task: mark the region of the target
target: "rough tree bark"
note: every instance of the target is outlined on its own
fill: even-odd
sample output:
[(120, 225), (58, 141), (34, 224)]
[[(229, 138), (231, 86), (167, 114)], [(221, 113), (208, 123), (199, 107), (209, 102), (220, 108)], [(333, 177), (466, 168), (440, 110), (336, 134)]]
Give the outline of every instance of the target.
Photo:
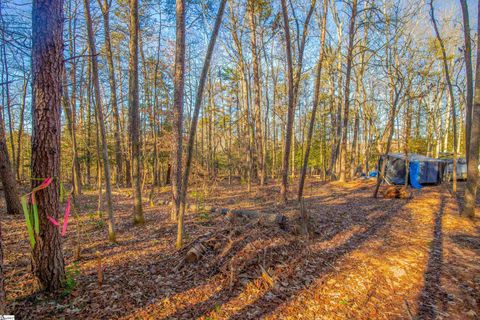
[(4, 281), (3, 260), (3, 247), (1, 223), (0, 224), (0, 315), (4, 315), (5, 313), (5, 307), (6, 297), (5, 290)]
[(134, 187), (134, 197), (133, 220), (135, 224), (144, 224), (144, 218), (142, 206), (142, 198), (141, 181), (142, 177), (141, 170), (141, 161), (140, 124), (139, 101), (139, 88), (138, 61), (139, 39), (138, 0), (130, 0), (130, 23), (129, 27), (130, 35), (130, 39), (129, 48), (130, 52), (129, 67), (129, 93), (128, 97), (129, 101), (129, 112), (131, 143)]
[(87, 28), (88, 40), (92, 74), (92, 78), (95, 101), (95, 108), (98, 124), (100, 131), (101, 146), (102, 150), (103, 166), (105, 178), (105, 187), (107, 204), (108, 224), (108, 237), (110, 241), (114, 242), (116, 241), (115, 228), (115, 220), (113, 212), (113, 208), (111, 192), (111, 185), (110, 168), (108, 150), (108, 145), (106, 139), (106, 131), (101, 98), (99, 78), (97, 56), (93, 31), (92, 21), (90, 13), (90, 0), (84, 0), (85, 16)]
[[(468, 165), (467, 180), (467, 184), (465, 192), (465, 204), (463, 214), (471, 218), (475, 217), (476, 198), (478, 183), (478, 168), (480, 140), (480, 47), (477, 45), (477, 56), (475, 78), (475, 88), (472, 123), (471, 130), (471, 139), (469, 147), (470, 157)], [(477, 37), (477, 41), (480, 41), (480, 0), (478, 3), (478, 15), (477, 22), (478, 28)]]
[[(40, 228), (32, 254), (32, 269), (34, 274), (38, 279), (42, 287), (51, 292), (60, 289), (65, 279), (64, 262), (59, 229), (47, 221), (47, 215), (51, 215), (57, 220), (59, 215), (60, 141), (61, 127), (60, 120), (62, 88), (63, 56), (63, 0), (57, 0), (46, 1), (40, 0), (34, 0), (32, 10), (32, 128), (33, 126), (31, 165), (33, 178), (53, 178), (52, 185), (36, 194)], [(39, 185), (42, 181), (34, 179), (32, 183), (32, 187)]]

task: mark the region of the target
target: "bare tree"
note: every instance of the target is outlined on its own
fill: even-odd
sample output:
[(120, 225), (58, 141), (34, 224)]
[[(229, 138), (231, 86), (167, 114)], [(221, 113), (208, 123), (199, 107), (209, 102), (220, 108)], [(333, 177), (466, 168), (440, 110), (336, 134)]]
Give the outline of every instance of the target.
[(430, 15), (431, 19), (438, 42), (439, 43), (442, 56), (443, 67), (447, 84), (449, 94), (453, 126), (453, 191), (455, 194), (457, 187), (457, 137), (457, 132), (456, 111), (454, 94), (450, 74), (447, 56), (445, 46), (443, 40), (440, 35), (435, 17), (435, 12), (433, 2), (433, 0), (430, 0), (429, 4), (430, 6)]
[(460, 0), (462, 10), (463, 24), (464, 40), (465, 46), (464, 50), (465, 68), (467, 85), (466, 92), (465, 128), (466, 130), (465, 135), (466, 139), (465, 140), (466, 144), (465, 145), (467, 165), (468, 165), (470, 155), (469, 151), (469, 147), (471, 139), (472, 112), (473, 108), (473, 69), (472, 64), (471, 41), (470, 26), (468, 9), (468, 5), (466, 0)]
[[(197, 89), (193, 116), (190, 128), (187, 151), (185, 171), (183, 177), (181, 195), (181, 210), (180, 214), (183, 218), (185, 211), (189, 177), (192, 163), (195, 138), (198, 122), (199, 113), (202, 105), (204, 88), (210, 66), (214, 48), (221, 24), (223, 15), (227, 0), (222, 0), (219, 7), (207, 50), (200, 77), (199, 83)], [(183, 246), (183, 232), (177, 235), (177, 246)]]
[(260, 2), (249, 0), (247, 3), (247, 9), (249, 14), (249, 18), (251, 43), (253, 74), (254, 115), (255, 131), (254, 135), (259, 171), (260, 185), (264, 185), (266, 176), (265, 171), (265, 155), (263, 151), (263, 138), (261, 120), (261, 110), (260, 101), (261, 99), (260, 94), (261, 90), (259, 66), (259, 57), (257, 45), (257, 38), (256, 19), (259, 13), (257, 13)]
[(110, 16), (111, 0), (103, 0), (105, 1), (98, 0), (99, 5), (101, 8), (104, 24), (105, 46), (109, 75), (110, 95), (110, 99), (112, 107), (114, 122), (115, 153), (116, 171), (116, 181), (117, 185), (123, 183), (123, 175), (122, 170), (123, 166), (122, 155), (120, 121), (120, 117), (118, 109), (117, 88), (115, 74), (115, 66), (114, 68), (110, 31)]
[(172, 219), (177, 221), (178, 225), (177, 238), (176, 244), (179, 249), (182, 245), (183, 233), (183, 215), (180, 211), (180, 201), (182, 186), (182, 165), (183, 131), (183, 113), (184, 95), (185, 73), (185, 0), (176, 0), (176, 39), (175, 62), (174, 81), (173, 126), (174, 130), (173, 134), (172, 153), (172, 196), (173, 198)]
[(353, 0), (353, 2), (351, 5), (351, 14), (349, 28), (349, 40), (347, 56), (346, 76), (345, 83), (344, 105), (343, 126), (342, 133), (341, 154), (341, 158), (340, 175), (339, 180), (344, 182), (346, 180), (347, 162), (347, 140), (349, 116), (350, 100), (350, 85), (352, 66), (353, 56), (353, 52), (356, 28), (355, 28), (357, 12), (357, 0)]
[(287, 121), (285, 139), (285, 144), (283, 156), (283, 168), (282, 175), (281, 196), (283, 201), (287, 203), (288, 181), (288, 169), (291, 146), (295, 107), (294, 102), (293, 70), (291, 44), (288, 11), (286, 3), (286, 0), (281, 0), (283, 21), (285, 36), (285, 46), (287, 61), (288, 96), (288, 106)]
[(314, 88), (314, 97), (307, 139), (301, 175), (299, 184), (298, 195), (298, 201), (302, 201), (301, 200), (303, 196), (303, 191), (306, 175), (311, 145), (315, 122), (316, 114), (319, 102), (322, 67), (325, 56), (325, 52), (324, 51), (325, 47), (326, 25), (327, 16), (328, 10), (328, 0), (323, 0), (323, 13), (321, 29), (321, 43), (319, 47), (319, 58), (317, 63), (316, 76)]
[(88, 44), (90, 56), (95, 103), (95, 111), (100, 133), (101, 144), (105, 181), (108, 221), (108, 237), (110, 241), (115, 242), (116, 240), (115, 227), (115, 220), (113, 212), (112, 196), (111, 191), (110, 162), (109, 162), (108, 147), (106, 137), (106, 132), (102, 104), (100, 89), (97, 55), (93, 30), (92, 21), (90, 13), (90, 0), (84, 0), (85, 16), (87, 28)]
[(138, 2), (138, 0), (130, 0), (130, 23), (129, 27), (130, 35), (130, 41), (129, 48), (130, 52), (129, 67), (129, 93), (128, 97), (129, 103), (129, 113), (131, 140), (132, 159), (134, 187), (134, 200), (133, 219), (135, 224), (144, 224), (144, 219), (142, 205), (142, 197), (141, 182), (142, 178), (141, 165), (141, 159), (140, 155), (141, 151), (140, 140), (140, 124), (139, 101), (139, 89), (138, 62), (139, 38)]

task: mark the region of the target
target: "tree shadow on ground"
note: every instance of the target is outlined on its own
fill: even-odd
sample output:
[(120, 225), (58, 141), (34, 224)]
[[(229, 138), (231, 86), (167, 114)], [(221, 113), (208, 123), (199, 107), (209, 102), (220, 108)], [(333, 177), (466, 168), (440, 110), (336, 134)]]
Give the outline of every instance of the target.
[[(105, 281), (102, 288), (97, 289), (94, 264), (89, 267), (79, 280), (78, 294), (85, 298), (80, 315), (85, 316), (93, 312), (99, 317), (112, 318), (129, 314), (132, 318), (139, 311), (158, 307), (165, 298), (184, 293), (190, 290), (220, 279), (222, 284), (220, 290), (205, 301), (196, 303), (177, 310), (165, 318), (193, 318), (205, 314), (239, 296), (245, 289), (244, 274), (249, 279), (260, 279), (260, 265), (267, 270), (287, 269), (282, 276), (290, 283), (296, 283), (290, 289), (278, 291), (275, 287), (269, 289), (258, 299), (234, 315), (233, 319), (237, 319), (260, 308), (261, 314), (254, 314), (253, 318), (258, 318), (275, 310), (301, 290), (308, 288), (311, 282), (305, 284), (303, 277), (295, 273), (295, 267), (302, 263), (306, 255), (316, 258), (314, 269), (310, 272), (313, 278), (319, 278), (332, 270), (332, 264), (345, 255), (359, 247), (386, 226), (388, 221), (395, 216), (408, 201), (402, 200), (372, 200), (369, 194), (354, 194), (349, 190), (334, 186), (334, 197), (341, 199), (340, 203), (329, 203), (332, 195), (313, 197), (306, 199), (306, 205), (314, 210), (320, 208), (318, 213), (311, 214), (316, 232), (312, 236), (311, 242), (324, 244), (338, 235), (348, 235), (345, 241), (310, 252), (306, 252), (304, 242), (293, 235), (266, 228), (257, 229), (254, 233), (232, 236), (234, 242), (232, 246), (225, 246), (221, 256), (209, 256), (218, 259), (212, 264), (205, 263), (208, 257), (195, 264), (186, 265), (183, 269), (178, 269), (177, 264), (184, 253), (170, 250), (162, 254), (142, 251), (153, 247), (136, 239), (131, 239), (119, 245), (127, 250), (130, 257), (122, 256), (123, 260), (105, 270)], [(150, 228), (138, 228), (136, 232), (147, 233), (141, 237), (148, 240), (158, 239), (157, 235), (174, 234), (172, 225)], [(239, 269), (237, 257), (246, 251), (250, 253), (241, 263), (241, 268), (230, 281), (221, 266), (233, 265)], [(110, 246), (106, 243), (95, 244), (88, 250), (90, 263), (94, 258), (92, 250)], [(251, 250), (259, 240), (273, 243), (260, 250)], [(120, 220), (118, 230), (127, 230), (132, 227), (130, 223)], [(32, 311), (31, 305), (21, 313), (22, 303), (15, 308), (19, 315), (27, 315), (28, 310)], [(266, 212), (272, 210), (266, 202), (255, 209)], [(197, 228), (189, 216), (186, 222), (186, 229)], [(50, 314), (58, 318), (65, 314), (61, 309)], [(292, 204), (284, 209), (293, 210), (297, 206)], [(122, 304), (111, 309), (121, 298)], [(325, 219), (326, 214), (339, 219)], [(355, 202), (355, 211), (351, 211), (351, 204)], [(350, 222), (342, 221), (343, 217), (348, 217)], [(272, 295), (276, 297), (273, 301), (269, 299)], [(160, 221), (166, 221), (166, 215)]]
[(453, 235), (450, 237), (453, 242), (460, 246), (468, 249), (473, 251), (478, 255), (480, 255), (480, 228), (477, 228), (477, 232), (478, 234), (477, 236), (473, 236), (470, 234), (463, 234), (461, 233)]
[[(315, 234), (309, 244), (325, 243), (342, 233), (352, 231), (356, 226), (359, 231), (352, 234), (344, 241), (334, 247), (320, 248), (312, 250), (305, 250), (307, 245), (302, 245), (298, 239), (294, 239), (281, 245), (271, 246), (263, 254), (271, 257), (278, 256), (277, 260), (270, 258), (268, 265), (261, 265), (256, 257), (252, 257), (252, 266), (256, 270), (261, 270), (260, 265), (265, 270), (275, 270), (281, 269), (279, 282), (289, 284), (280, 288), (275, 285), (269, 288), (256, 300), (231, 316), (230, 319), (254, 319), (261, 318), (275, 311), (278, 307), (294, 297), (299, 292), (309, 287), (311, 283), (332, 271), (334, 267), (333, 264), (344, 256), (356, 249), (380, 232), (408, 201), (394, 200), (391, 204), (393, 208), (372, 219), (367, 216), (372, 207), (372, 198), (365, 198), (357, 201), (358, 211), (349, 215), (354, 216), (353, 223), (336, 224), (321, 228), (322, 232)], [(205, 301), (200, 302), (179, 310), (163, 319), (179, 318), (195, 318), (207, 315), (214, 310), (221, 310), (223, 305), (236, 298), (244, 291), (245, 285), (241, 284), (233, 288), (225, 287)], [(305, 281), (303, 271), (296, 268), (304, 262), (305, 258), (312, 258), (316, 261), (309, 268), (310, 281)], [(338, 205), (330, 206), (322, 203), (325, 211), (338, 209)], [(319, 198), (310, 198), (314, 205), (319, 205)], [(261, 279), (261, 275), (257, 272), (251, 279)], [(322, 221), (321, 217), (316, 217), (320, 219), (320, 224), (327, 221)], [(355, 200), (346, 198), (347, 202)], [(374, 205), (375, 209), (383, 207)], [(239, 279), (235, 278), (235, 282), (239, 283)], [(297, 246), (293, 251), (292, 246)]]
[(443, 263), (443, 240), (442, 219), (444, 214), (446, 201), (445, 196), (442, 196), (439, 210), (437, 212), (434, 220), (433, 239), (430, 246), (429, 256), (427, 266), (424, 275), (424, 285), (417, 304), (417, 319), (435, 319), (438, 314), (438, 308), (444, 306), (447, 302), (444, 291), (442, 291), (440, 282)]

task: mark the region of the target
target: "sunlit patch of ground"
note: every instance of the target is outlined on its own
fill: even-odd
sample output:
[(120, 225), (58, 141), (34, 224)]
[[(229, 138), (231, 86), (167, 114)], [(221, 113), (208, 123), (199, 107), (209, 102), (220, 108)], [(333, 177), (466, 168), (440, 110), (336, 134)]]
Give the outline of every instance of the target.
[[(373, 183), (360, 180), (348, 183), (326, 183), (313, 179), (305, 188), (305, 207), (310, 217), (310, 237), (299, 236), (294, 227), (298, 223), (299, 205), (294, 200), (286, 205), (279, 203), (279, 186), (254, 187), (249, 194), (245, 186), (230, 186), (219, 182), (211, 186), (204, 184), (191, 188), (191, 202), (197, 206), (186, 215), (187, 249), (180, 251), (174, 249), (176, 225), (171, 223), (169, 206), (162, 203), (169, 200), (169, 188), (157, 189), (152, 200), (145, 191), (145, 226), (133, 226), (131, 190), (116, 188), (114, 194), (119, 243), (113, 245), (106, 240), (106, 217), (97, 215), (97, 194), (90, 191), (77, 199), (78, 217), (73, 217), (63, 246), (69, 270), (78, 270), (77, 285), (67, 294), (54, 297), (39, 292), (30, 273), (29, 245), (22, 217), (1, 217), (5, 240), (7, 294), (9, 313), (16, 314), (18, 319), (83, 318), (122, 318), (122, 319), (475, 319), (480, 317), (480, 224), (459, 216), (457, 200), (443, 186), (426, 187), (414, 192), (414, 199), (372, 199)], [(289, 217), (289, 231), (252, 225), (232, 226), (220, 215), (209, 212), (209, 206), (281, 213)], [(211, 244), (203, 258), (192, 265), (182, 261), (190, 244), (207, 237)], [(80, 230), (82, 258), (74, 263), (77, 231)], [(102, 261), (104, 281), (100, 288), (97, 282), (98, 259)], [(290, 198), (295, 196), (295, 190), (291, 190)]]

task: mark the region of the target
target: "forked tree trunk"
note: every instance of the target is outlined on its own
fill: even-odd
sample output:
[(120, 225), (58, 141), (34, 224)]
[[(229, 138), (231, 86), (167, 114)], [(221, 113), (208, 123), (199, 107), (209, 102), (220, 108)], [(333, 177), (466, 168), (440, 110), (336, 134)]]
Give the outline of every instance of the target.
[[(51, 292), (60, 289), (65, 279), (64, 262), (59, 229), (47, 221), (47, 214), (57, 220), (59, 216), (60, 141), (61, 127), (60, 119), (62, 90), (63, 56), (63, 0), (52, 0), (47, 2), (42, 0), (34, 0), (32, 10), (32, 124), (33, 128), (31, 165), (33, 178), (53, 178), (52, 184), (36, 194), (36, 202), (38, 207), (39, 225), (39, 233), (36, 237), (36, 243), (33, 249), (32, 260), (32, 269), (34, 274), (38, 279), (42, 287)], [(32, 181), (32, 187), (39, 185), (42, 181), (36, 179)]]
[[(477, 45), (477, 56), (475, 78), (475, 90), (471, 131), (471, 138), (469, 147), (470, 157), (468, 165), (468, 171), (467, 184), (465, 192), (465, 204), (463, 214), (471, 218), (475, 217), (476, 198), (478, 183), (478, 160), (480, 141), (480, 63), (480, 47)], [(477, 24), (478, 28), (477, 37), (477, 41), (480, 41), (480, 0), (478, 3), (478, 10)]]
[[(186, 165), (182, 183), (180, 216), (183, 218), (185, 211), (189, 177), (190, 173), (195, 141), (196, 132), (200, 110), (202, 105), (205, 83), (208, 73), (213, 52), (220, 27), (226, 3), (226, 0), (222, 0), (219, 7), (207, 50), (196, 94), (194, 111), (189, 134), (189, 138), (187, 148)], [(179, 232), (177, 235), (177, 246), (180, 247), (183, 245), (183, 231), (182, 234), (179, 226)]]
[(319, 102), (321, 77), (322, 68), (324, 57), (324, 53), (326, 30), (326, 24), (328, 9), (328, 0), (323, 0), (323, 15), (321, 37), (321, 41), (319, 49), (319, 59), (317, 63), (317, 68), (315, 84), (314, 91), (314, 97), (312, 110), (308, 132), (305, 152), (303, 162), (302, 170), (299, 184), (298, 195), (298, 201), (301, 201), (303, 196), (303, 191), (306, 175), (312, 139), (315, 123), (316, 114)]
[(451, 81), (446, 51), (443, 40), (440, 35), (435, 17), (435, 13), (433, 4), (433, 0), (430, 0), (430, 15), (431, 19), (437, 39), (439, 43), (442, 54), (442, 60), (444, 68), (445, 77), (449, 93), (453, 126), (453, 191), (455, 194), (457, 187), (457, 148), (458, 140), (457, 133), (456, 112), (454, 95), (453, 86)]
[(138, 0), (130, 0), (130, 23), (129, 27), (130, 35), (130, 41), (129, 48), (130, 52), (129, 67), (129, 111), (131, 143), (133, 172), (134, 188), (134, 197), (133, 220), (135, 224), (144, 224), (144, 218), (142, 206), (142, 194), (141, 181), (142, 177), (141, 168), (140, 124), (139, 101), (139, 88), (138, 61), (139, 39), (138, 3)]
[(114, 242), (116, 241), (115, 226), (115, 220), (113, 212), (113, 208), (111, 190), (111, 185), (110, 168), (108, 151), (108, 147), (106, 139), (106, 132), (101, 98), (98, 68), (97, 56), (93, 31), (92, 21), (90, 13), (90, 0), (84, 0), (85, 14), (87, 29), (91, 65), (93, 86), (95, 101), (95, 106), (98, 124), (100, 131), (101, 146), (102, 150), (103, 166), (105, 178), (105, 182), (108, 220), (108, 237), (110, 241)]

